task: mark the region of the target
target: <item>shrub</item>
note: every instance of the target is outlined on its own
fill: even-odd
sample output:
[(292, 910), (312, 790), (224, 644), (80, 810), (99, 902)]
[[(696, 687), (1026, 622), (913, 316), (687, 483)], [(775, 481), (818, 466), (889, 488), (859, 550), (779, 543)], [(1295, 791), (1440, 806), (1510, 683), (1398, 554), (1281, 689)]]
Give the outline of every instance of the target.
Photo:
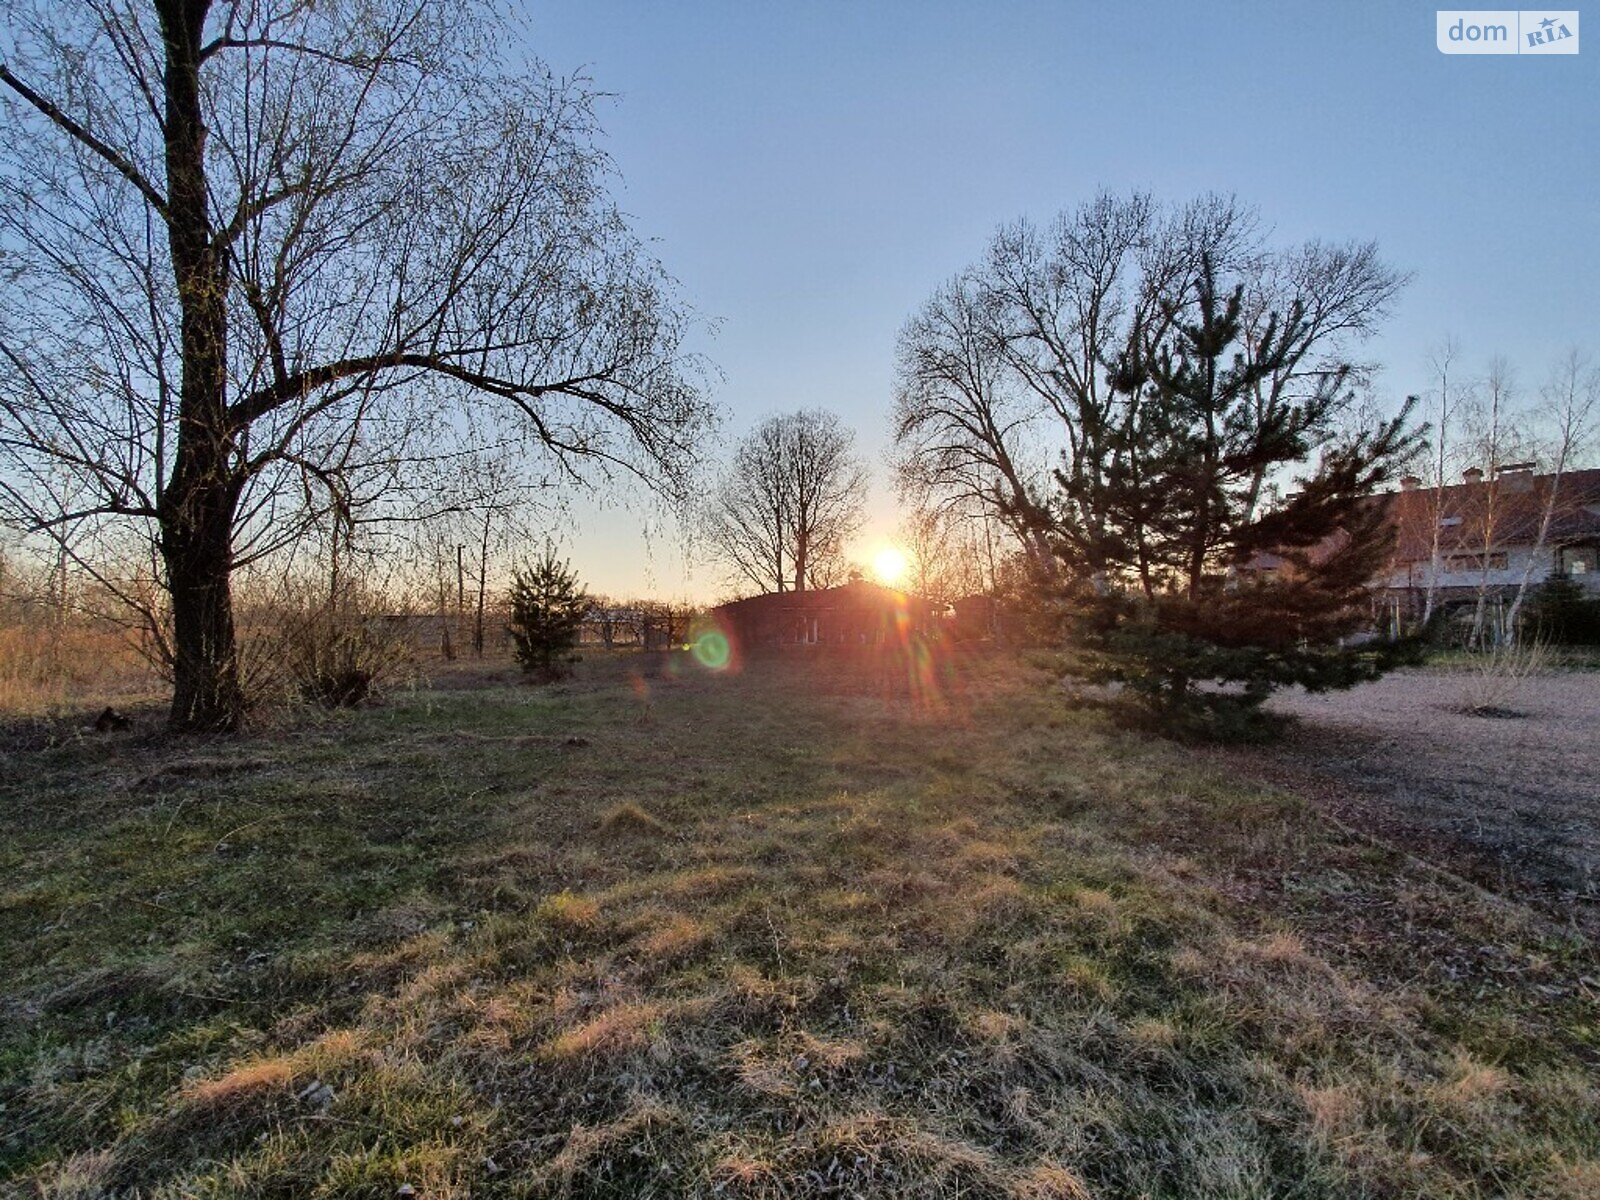
[(1471, 715), (1496, 717), (1519, 715), (1514, 704), (1522, 692), (1527, 679), (1546, 671), (1551, 663), (1546, 644), (1531, 638), (1525, 638), (1515, 643), (1498, 644), (1474, 653), (1469, 662), (1462, 691), (1461, 710)]
[(265, 632), (246, 644), (242, 673), (255, 703), (278, 692), (331, 709), (355, 707), (365, 701), (381, 682), (399, 673), (412, 659), (410, 642), (402, 628), (378, 614), (377, 598), (362, 588), (351, 585), (332, 597), (313, 597), (308, 589), (294, 591), (263, 615), (268, 623)]
[(1573, 645), (1600, 645), (1600, 600), (1568, 575), (1554, 575), (1547, 580), (1535, 591), (1527, 623), (1537, 636), (1554, 644)]

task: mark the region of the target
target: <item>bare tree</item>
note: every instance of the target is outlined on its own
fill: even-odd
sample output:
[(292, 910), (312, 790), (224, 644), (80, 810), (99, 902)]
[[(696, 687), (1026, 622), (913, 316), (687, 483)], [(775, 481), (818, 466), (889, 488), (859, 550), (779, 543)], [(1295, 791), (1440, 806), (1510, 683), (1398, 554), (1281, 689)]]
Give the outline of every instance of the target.
[(789, 582), (791, 505), (787, 484), (786, 453), (782, 417), (763, 422), (736, 446), (731, 464), (709, 500), (705, 523), (707, 540), (732, 577), (766, 591), (786, 591)]
[(897, 450), (895, 468), (901, 497), (928, 514), (978, 507), (994, 513), (1041, 568), (1050, 562), (1042, 464), (1030, 464), (1031, 444), (1040, 439), (1045, 407), (1037, 397), (1008, 386), (998, 307), (976, 275), (970, 271), (940, 288), (901, 331), (897, 348), (898, 364), (893, 426)]
[(440, 652), (445, 661), (454, 661), (456, 654), (451, 632), (449, 605), (449, 571), (452, 543), (436, 534), (422, 542), (420, 556), (431, 581), (430, 597), (434, 603), (438, 617), (440, 633)]
[(985, 275), (1001, 307), (1007, 360), (1014, 378), (1054, 414), (1053, 435), (1059, 454), (1053, 503), (1080, 511), (1064, 514), (1069, 523), (1097, 532), (1106, 530), (1109, 516), (1096, 505), (1107, 478), (1118, 467), (1118, 446), (1127, 444), (1128, 421), (1138, 421), (1137, 406), (1126, 403), (1127, 391), (1114, 386), (1118, 367), (1135, 343), (1159, 341), (1184, 303), (1204, 261), (1226, 275), (1256, 270), (1261, 256), (1256, 215), (1230, 197), (1206, 195), (1174, 209), (1164, 209), (1144, 193), (1121, 198), (1104, 192), (1087, 203), (1061, 214), (1043, 234), (1023, 221), (997, 232), (985, 261)]
[(1432, 502), (1429, 508), (1429, 561), (1425, 586), (1422, 622), (1425, 627), (1431, 620), (1435, 610), (1438, 576), (1441, 571), (1445, 513), (1444, 508), (1445, 490), (1450, 484), (1452, 422), (1463, 399), (1461, 385), (1455, 373), (1460, 348), (1452, 337), (1447, 337), (1429, 354), (1435, 385), (1432, 394), (1431, 447), (1429, 480)]
[[(491, 562), (494, 551), (509, 557), (518, 546), (531, 540), (535, 532), (530, 520), (538, 507), (540, 485), (521, 479), (514, 459), (504, 454), (485, 453), (470, 459), (470, 477), (475, 493), (444, 518), (462, 539), (469, 539), (476, 553), (475, 576), (476, 589), (471, 640), (475, 657), (482, 658), (485, 652), (486, 616), (491, 576)], [(458, 540), (458, 548), (466, 543)]]
[(900, 540), (910, 562), (909, 590), (920, 597), (942, 604), (985, 591), (987, 586), (984, 569), (987, 556), (982, 542), (984, 513), (968, 514), (949, 506), (914, 508), (901, 523)]
[[(1300, 246), (1256, 256), (1247, 277), (1244, 343), (1251, 355), (1262, 353), (1276, 326), (1286, 315), (1297, 313), (1303, 324), (1294, 353), (1253, 387), (1256, 420), (1264, 423), (1292, 420), (1292, 410), (1335, 374), (1364, 392), (1371, 387), (1371, 366), (1351, 361), (1351, 349), (1377, 327), (1408, 278), (1382, 262), (1372, 241), (1338, 244), (1310, 241)], [(1373, 428), (1381, 419), (1368, 394), (1364, 412), (1346, 414), (1355, 429)], [(1262, 503), (1271, 480), (1258, 471), (1250, 481), (1250, 513)]]
[(815, 585), (841, 563), (845, 544), (858, 527), (866, 492), (866, 470), (854, 452), (854, 435), (836, 415), (822, 410), (808, 410), (767, 419), (737, 446), (731, 465), (708, 505), (705, 528), (711, 545), (734, 577), (765, 591), (804, 590)]
[(1593, 449), (1597, 419), (1600, 415), (1600, 371), (1575, 346), (1564, 355), (1541, 392), (1541, 398), (1535, 418), (1542, 430), (1540, 451), (1550, 466), (1545, 492), (1539, 506), (1539, 520), (1533, 548), (1526, 560), (1506, 616), (1506, 634), (1515, 639), (1518, 620), (1527, 596), (1535, 563), (1547, 549), (1564, 476)]
[(1490, 579), (1500, 552), (1493, 549), (1503, 541), (1507, 509), (1502, 469), (1508, 460), (1521, 458), (1528, 447), (1521, 424), (1514, 373), (1508, 361), (1499, 355), (1491, 358), (1478, 395), (1464, 403), (1462, 423), (1474, 465), (1482, 475), (1476, 484), (1469, 484), (1463, 503), (1472, 519), (1470, 525), (1464, 522), (1462, 528), (1471, 528), (1475, 535), (1469, 550), (1478, 574), (1470, 641), (1480, 648), (1487, 639), (1499, 644), (1504, 634), (1503, 614), (1496, 611), (1492, 630), (1488, 626), (1490, 597), (1499, 597), (1499, 589)]
[[(143, 538), (171, 604), (172, 727), (230, 730), (242, 716), (230, 582), (233, 569), (293, 542), (309, 516), (347, 506), (352, 479), (404, 483), (415, 465), (453, 446), (463, 408), (576, 483), (628, 472), (668, 491), (680, 489), (710, 416), (680, 348), (685, 318), (660, 267), (644, 252), (607, 196), (609, 163), (596, 148), (591, 91), (534, 63), (509, 61), (495, 5), (449, 0), (88, 0), (68, 6), (1, 0), (0, 238), (7, 247), (0, 316), (0, 515), (45, 535), (86, 526)], [(87, 554), (82, 564), (115, 588), (116, 572)], [(72, 502), (51, 480), (56, 468), (70, 475)]]
[[(1292, 326), (1295, 342), (1271, 358), (1279, 365), (1252, 386), (1256, 420), (1263, 426), (1292, 423), (1296, 410), (1327, 389), (1331, 375), (1352, 376), (1347, 350), (1374, 328), (1405, 279), (1380, 261), (1371, 243), (1268, 249), (1255, 213), (1231, 197), (1211, 195), (1167, 209), (1145, 195), (1100, 195), (1041, 229), (1023, 220), (998, 230), (981, 262), (938, 291), (902, 331), (895, 424), (901, 481), (944, 503), (975, 497), (1002, 516), (1037, 565), (1049, 564), (1048, 533), (1064, 521), (1095, 536), (1106, 531), (1108, 514), (1095, 508), (1141, 420), (1136, 390), (1117, 386), (1119, 370), (1137, 347), (1162, 343), (1170, 324), (1189, 309), (1202, 264), (1243, 287), (1243, 342), (1251, 354)], [(1022, 464), (1057, 458), (1057, 490)], [(1252, 511), (1271, 482), (1262, 471), (1249, 481)]]

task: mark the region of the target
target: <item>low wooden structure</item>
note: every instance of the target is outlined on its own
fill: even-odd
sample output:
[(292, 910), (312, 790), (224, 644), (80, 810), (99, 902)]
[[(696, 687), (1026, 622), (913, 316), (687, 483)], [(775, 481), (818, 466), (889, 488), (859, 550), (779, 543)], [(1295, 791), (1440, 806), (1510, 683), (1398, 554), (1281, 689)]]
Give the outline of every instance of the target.
[(745, 652), (762, 648), (821, 646), (852, 647), (896, 645), (933, 634), (938, 627), (941, 610), (923, 599), (864, 580), (854, 580), (839, 587), (757, 595), (717, 606), (709, 614), (737, 649)]

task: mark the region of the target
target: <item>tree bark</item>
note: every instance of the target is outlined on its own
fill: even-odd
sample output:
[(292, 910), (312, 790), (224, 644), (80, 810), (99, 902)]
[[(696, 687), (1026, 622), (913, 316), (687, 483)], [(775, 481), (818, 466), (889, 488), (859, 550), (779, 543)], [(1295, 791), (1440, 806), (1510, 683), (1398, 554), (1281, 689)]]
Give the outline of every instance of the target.
[(244, 706), (238, 671), (231, 593), (232, 532), (240, 485), (233, 461), (233, 437), (226, 406), (227, 269), (212, 241), (204, 158), (206, 134), (200, 96), (201, 40), (210, 0), (156, 0), (165, 51), (164, 91), (167, 230), (181, 318), (181, 377), (178, 430), (172, 476), (158, 506), (162, 549), (169, 578), (174, 626), (174, 694), (168, 728), (186, 732), (226, 732), (239, 728)]
[(480, 556), (473, 642), (475, 656), (480, 659), (484, 656), (485, 644), (485, 621), (487, 558), (492, 516), (492, 510), (485, 510), (483, 530), (480, 548)]
[(238, 673), (230, 579), (235, 497), (230, 487), (219, 489), (209, 480), (203, 480), (163, 518), (163, 545), (173, 609), (174, 692), (168, 727), (181, 732), (227, 732), (237, 729), (243, 717), (244, 703)]
[(795, 567), (793, 583), (793, 591), (802, 592), (806, 590), (808, 585), (807, 577), (809, 550), (809, 530), (801, 529), (797, 537), (795, 559)]

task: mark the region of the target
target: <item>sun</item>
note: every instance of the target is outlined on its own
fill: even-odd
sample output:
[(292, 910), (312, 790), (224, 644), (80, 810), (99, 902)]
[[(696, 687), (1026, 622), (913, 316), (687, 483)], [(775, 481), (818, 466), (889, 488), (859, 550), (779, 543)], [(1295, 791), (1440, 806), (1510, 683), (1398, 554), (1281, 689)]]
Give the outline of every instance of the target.
[(887, 545), (877, 552), (873, 560), (873, 571), (879, 582), (890, 587), (896, 587), (904, 582), (908, 574), (910, 565), (906, 555), (898, 547)]

